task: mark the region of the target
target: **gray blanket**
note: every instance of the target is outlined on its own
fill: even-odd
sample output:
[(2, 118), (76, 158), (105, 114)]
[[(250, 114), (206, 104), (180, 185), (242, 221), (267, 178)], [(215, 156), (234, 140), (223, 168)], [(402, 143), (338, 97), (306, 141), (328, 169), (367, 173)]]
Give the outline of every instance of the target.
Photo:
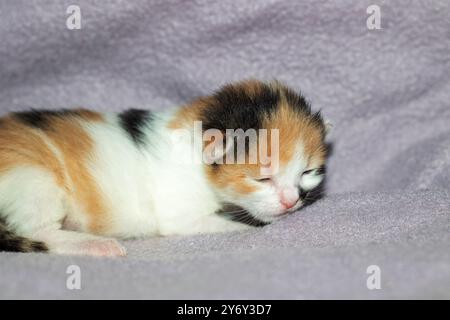
[[(328, 167), (327, 196), (313, 205), (270, 226), (242, 233), (134, 240), (125, 242), (130, 255), (122, 259), (109, 259), (4, 253), (0, 253), (0, 298), (261, 298), (450, 298), (450, 10), (448, 1), (376, 1), (381, 9), (381, 29), (368, 30), (366, 8), (375, 1), (290, 1), (286, 0), (242, 1), (95, 1), (76, 1), (81, 9), (81, 30), (67, 30), (66, 10), (72, 0), (0, 1), (0, 113), (31, 108), (52, 108), (81, 106), (104, 110), (119, 110), (131, 107), (161, 109), (186, 102), (194, 97), (208, 93), (224, 83), (245, 78), (278, 79), (303, 92), (334, 126), (330, 138), (334, 148)], [(67, 268), (75, 264), (81, 269), (81, 290), (67, 290)], [(368, 290), (366, 269), (372, 265), (379, 266), (381, 289)]]

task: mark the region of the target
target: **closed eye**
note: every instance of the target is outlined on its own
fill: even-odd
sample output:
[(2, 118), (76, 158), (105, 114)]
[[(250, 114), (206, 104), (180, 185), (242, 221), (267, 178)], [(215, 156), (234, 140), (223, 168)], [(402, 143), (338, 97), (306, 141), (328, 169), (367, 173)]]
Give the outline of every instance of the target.
[(314, 173), (316, 175), (321, 175), (325, 174), (326, 171), (325, 166), (320, 166), (322, 167), (317, 168), (304, 171), (302, 175)]
[(263, 177), (261, 178), (254, 179), (257, 181), (260, 182), (270, 182), (272, 179), (269, 177)]

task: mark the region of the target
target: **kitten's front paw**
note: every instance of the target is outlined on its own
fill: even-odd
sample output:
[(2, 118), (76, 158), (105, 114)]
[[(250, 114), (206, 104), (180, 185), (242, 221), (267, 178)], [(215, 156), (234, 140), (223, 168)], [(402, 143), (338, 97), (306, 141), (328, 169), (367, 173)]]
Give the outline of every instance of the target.
[(81, 248), (82, 254), (94, 256), (110, 257), (125, 256), (127, 255), (125, 247), (120, 244), (117, 240), (113, 239), (94, 239), (92, 240), (87, 240), (81, 244)]

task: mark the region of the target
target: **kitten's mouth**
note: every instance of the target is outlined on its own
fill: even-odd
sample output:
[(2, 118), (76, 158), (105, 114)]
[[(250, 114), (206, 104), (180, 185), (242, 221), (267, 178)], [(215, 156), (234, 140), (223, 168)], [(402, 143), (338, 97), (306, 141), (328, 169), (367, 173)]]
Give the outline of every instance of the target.
[(294, 209), (291, 208), (281, 212), (274, 215), (272, 216), (276, 219), (278, 219), (291, 214), (299, 210), (302, 206), (301, 204), (300, 206)]
[(274, 215), (274, 216), (278, 218), (283, 216), (288, 215), (297, 211), (301, 209), (305, 204), (304, 200), (299, 200), (297, 204), (290, 208), (283, 211), (279, 213)]

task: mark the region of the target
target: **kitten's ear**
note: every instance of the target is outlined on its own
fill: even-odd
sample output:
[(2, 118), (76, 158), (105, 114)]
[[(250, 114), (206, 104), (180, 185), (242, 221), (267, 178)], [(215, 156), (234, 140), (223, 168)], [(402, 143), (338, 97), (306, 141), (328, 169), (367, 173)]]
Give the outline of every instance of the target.
[(331, 122), (327, 121), (325, 121), (325, 135), (328, 135), (330, 132), (333, 126), (333, 124)]

